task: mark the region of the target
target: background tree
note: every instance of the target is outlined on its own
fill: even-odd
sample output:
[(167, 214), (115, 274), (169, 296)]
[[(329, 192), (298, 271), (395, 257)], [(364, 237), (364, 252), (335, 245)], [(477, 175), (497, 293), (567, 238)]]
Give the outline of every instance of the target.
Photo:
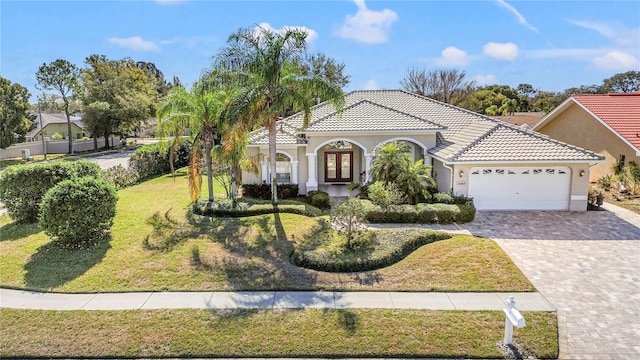
[[(157, 79), (147, 71), (139, 68), (133, 60), (127, 58), (119, 60), (109, 60), (103, 55), (90, 55), (85, 61), (88, 67), (82, 71), (82, 78), (85, 89), (83, 103), (86, 108), (94, 107), (101, 108), (100, 112), (89, 112), (82, 118), (90, 128), (98, 130), (105, 139), (105, 147), (109, 147), (108, 137), (112, 134), (118, 134), (125, 135), (140, 127), (141, 123), (145, 121), (155, 113), (155, 106), (158, 100)], [(108, 108), (101, 103), (109, 104)]]
[(340, 85), (325, 76), (311, 73), (305, 75), (301, 70), (301, 63), (305, 57), (307, 32), (302, 30), (289, 28), (276, 32), (260, 27), (253, 29), (241, 29), (230, 35), (226, 46), (222, 48), (214, 60), (214, 70), (210, 76), (228, 77), (226, 73), (234, 73), (238, 88), (238, 93), (231, 101), (225, 116), (229, 118), (248, 122), (247, 128), (252, 128), (258, 124), (265, 126), (269, 134), (269, 159), (271, 178), (272, 202), (277, 205), (276, 150), (276, 122), (291, 108), (304, 112), (304, 121), (306, 125), (311, 117), (311, 108), (316, 102), (314, 96), (329, 99), (338, 107), (345, 101)]
[(409, 69), (407, 73), (400, 83), (404, 90), (432, 98), (439, 101), (455, 105), (461, 101), (461, 99), (475, 88), (475, 81), (467, 81), (465, 71), (456, 69), (441, 69), (429, 71), (416, 69)]
[(0, 148), (6, 149), (12, 144), (19, 142), (24, 141), (24, 135), (29, 131), (34, 128), (35, 124), (33, 123), (34, 117), (29, 115), (29, 110), (30, 106), (29, 102), (30, 94), (27, 89), (18, 83), (14, 83), (0, 76)]
[(66, 60), (62, 59), (58, 59), (48, 64), (43, 64), (36, 74), (36, 78), (41, 89), (48, 90), (54, 90), (59, 93), (63, 103), (64, 110), (67, 120), (67, 136), (69, 144), (68, 152), (73, 153), (73, 145), (72, 130), (70, 116), (70, 103), (79, 90), (80, 86), (80, 73), (77, 67)]
[(600, 92), (605, 93), (616, 92), (627, 93), (634, 92), (640, 90), (640, 71), (628, 71), (628, 72), (616, 74), (609, 78), (603, 80), (603, 84), (600, 88)]

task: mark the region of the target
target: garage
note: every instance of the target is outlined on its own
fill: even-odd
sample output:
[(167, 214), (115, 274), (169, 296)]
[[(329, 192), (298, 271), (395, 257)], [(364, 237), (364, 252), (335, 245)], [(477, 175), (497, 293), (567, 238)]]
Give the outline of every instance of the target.
[(476, 208), (480, 210), (569, 210), (571, 178), (569, 167), (548, 167), (475, 167), (471, 169), (469, 180), (469, 196), (473, 197)]

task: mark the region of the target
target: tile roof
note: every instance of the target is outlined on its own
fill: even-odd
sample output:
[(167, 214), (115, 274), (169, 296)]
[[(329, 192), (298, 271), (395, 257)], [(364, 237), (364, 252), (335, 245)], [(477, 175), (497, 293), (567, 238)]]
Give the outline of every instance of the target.
[(639, 150), (640, 150), (640, 91), (632, 93), (596, 94), (572, 95), (573, 99), (587, 109), (616, 132)]
[(307, 132), (346, 131), (399, 131), (406, 130), (410, 131), (425, 130), (445, 130), (443, 126), (427, 120), (366, 100), (362, 100), (345, 108), (340, 112), (334, 112), (311, 123), (300, 131)]
[[(603, 157), (595, 153), (551, 139), (544, 135), (498, 120), (428, 98), (401, 90), (366, 90), (351, 92), (345, 95), (345, 107), (341, 113), (336, 112), (335, 108), (327, 102), (316, 105), (311, 110), (311, 119), (308, 126), (304, 127), (303, 114), (299, 113), (278, 122), (278, 144), (291, 144), (300, 143), (295, 133), (300, 133), (325, 131), (338, 133), (342, 131), (377, 131), (404, 130), (408, 132), (419, 130), (438, 130), (436, 146), (428, 151), (434, 156), (448, 162), (507, 161), (601, 161)], [(252, 133), (251, 144), (258, 145), (268, 144), (268, 136), (265, 128)]]

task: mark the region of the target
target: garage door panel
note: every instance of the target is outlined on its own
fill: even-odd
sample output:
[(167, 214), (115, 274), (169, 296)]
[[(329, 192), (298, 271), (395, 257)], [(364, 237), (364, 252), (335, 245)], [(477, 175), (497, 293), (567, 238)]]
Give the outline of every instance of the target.
[(474, 198), (474, 203), (479, 210), (564, 210), (568, 209), (570, 194), (570, 170), (566, 167), (480, 167), (471, 169), (469, 184), (469, 195)]

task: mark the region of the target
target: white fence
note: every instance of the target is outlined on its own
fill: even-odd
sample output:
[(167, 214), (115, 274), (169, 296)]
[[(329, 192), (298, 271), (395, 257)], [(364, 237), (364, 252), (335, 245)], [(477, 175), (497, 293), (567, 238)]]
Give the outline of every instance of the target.
[[(32, 142), (15, 144), (5, 149), (0, 149), (0, 159), (5, 159), (22, 157), (23, 150), (28, 150), (31, 156), (44, 154), (42, 141), (36, 141)], [(68, 140), (45, 140), (45, 146), (47, 154), (63, 154), (68, 152)], [(93, 138), (89, 140), (79, 141), (73, 141), (73, 151), (76, 152), (90, 151), (94, 149), (94, 145)], [(121, 143), (119, 137), (112, 137), (110, 139), (110, 143), (111, 147), (120, 147)], [(104, 148), (104, 138), (97, 139), (98, 149)]]

